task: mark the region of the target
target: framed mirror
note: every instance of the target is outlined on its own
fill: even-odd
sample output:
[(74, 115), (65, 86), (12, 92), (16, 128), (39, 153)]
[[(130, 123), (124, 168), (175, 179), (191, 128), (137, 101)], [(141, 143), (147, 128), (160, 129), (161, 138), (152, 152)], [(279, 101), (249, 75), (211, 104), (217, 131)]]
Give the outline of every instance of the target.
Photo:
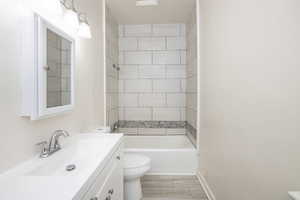
[[(33, 19), (33, 35), (34, 35), (32, 48), (34, 52), (32, 54), (34, 58), (34, 64), (33, 62), (34, 69), (25, 71), (28, 82), (24, 82), (27, 86), (23, 88), (24, 94), (22, 116), (30, 116), (32, 120), (35, 120), (57, 115), (73, 109), (75, 104), (74, 78), (75, 58), (75, 39), (60, 28), (52, 24), (35, 13)], [(32, 83), (32, 87), (27, 85)]]
[(36, 52), (37, 58), (38, 84), (38, 103), (39, 107), (38, 112), (39, 116), (51, 115), (71, 110), (74, 106), (75, 101), (74, 96), (74, 75), (75, 41), (72, 37), (50, 23), (38, 16), (35, 16), (37, 31), (37, 47), (38, 51)]

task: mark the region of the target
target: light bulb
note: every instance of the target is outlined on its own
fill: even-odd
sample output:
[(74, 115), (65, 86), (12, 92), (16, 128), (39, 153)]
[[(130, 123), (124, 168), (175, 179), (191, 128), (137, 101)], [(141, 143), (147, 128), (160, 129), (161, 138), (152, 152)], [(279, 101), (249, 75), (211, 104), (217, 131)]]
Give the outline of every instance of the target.
[(67, 9), (64, 14), (64, 22), (65, 22), (67, 26), (69, 26), (73, 28), (78, 28), (79, 24), (78, 17), (77, 13), (73, 10), (71, 9)]
[(61, 16), (63, 14), (63, 10), (60, 0), (50, 0), (52, 1), (50, 6), (51, 8), (52, 13), (56, 15)]
[(80, 22), (79, 28), (78, 31), (78, 35), (81, 37), (90, 39), (92, 37), (91, 34), (90, 26), (85, 22)]

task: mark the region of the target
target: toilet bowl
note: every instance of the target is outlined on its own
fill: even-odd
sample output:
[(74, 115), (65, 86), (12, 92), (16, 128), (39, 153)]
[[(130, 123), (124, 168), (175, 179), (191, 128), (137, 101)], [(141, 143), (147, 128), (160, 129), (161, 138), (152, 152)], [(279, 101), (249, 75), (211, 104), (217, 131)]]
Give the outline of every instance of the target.
[(140, 178), (145, 175), (146, 172), (150, 170), (151, 166), (150, 167), (151, 159), (141, 154), (125, 153), (124, 158), (124, 179), (125, 183), (124, 184), (125, 200), (141, 200), (142, 198), (142, 190), (141, 185)]

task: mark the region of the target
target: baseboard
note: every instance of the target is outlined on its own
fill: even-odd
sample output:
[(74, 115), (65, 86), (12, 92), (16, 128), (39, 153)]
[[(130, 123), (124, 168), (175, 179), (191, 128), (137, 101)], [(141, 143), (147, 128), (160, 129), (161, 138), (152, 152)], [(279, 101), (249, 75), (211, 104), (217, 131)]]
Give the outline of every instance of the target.
[(209, 200), (216, 200), (215, 196), (209, 186), (206, 180), (199, 171), (196, 175), (201, 185)]
[(157, 175), (164, 176), (162, 175), (171, 176), (173, 175), (174, 176), (194, 176), (197, 174), (193, 173), (168, 173), (162, 172), (164, 173), (152, 172), (154, 173), (150, 172), (145, 174), (148, 175)]

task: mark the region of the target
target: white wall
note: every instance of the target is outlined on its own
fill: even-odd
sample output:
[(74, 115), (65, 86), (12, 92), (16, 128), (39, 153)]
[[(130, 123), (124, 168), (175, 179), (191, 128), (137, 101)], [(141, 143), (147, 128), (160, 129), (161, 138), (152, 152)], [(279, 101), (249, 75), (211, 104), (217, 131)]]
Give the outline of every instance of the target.
[(300, 144), (300, 47), (300, 0), (222, 0), (201, 0), (201, 97), (200, 165), (201, 169), (218, 200), (288, 200), (287, 190), (300, 190)]
[(71, 113), (57, 117), (33, 122), (25, 118), (19, 117), (21, 101), (21, 87), (20, 83), (21, 79), (20, 70), (22, 66), (20, 62), (21, 45), (20, 28), (20, 15), (19, 4), (22, 0), (12, 0), (8, 1), (0, 1), (0, 22), (1, 26), (0, 31), (1, 44), (0, 53), (0, 89), (1, 93), (0, 104), (0, 108), (1, 112), (0, 117), (1, 124), (0, 143), (0, 171), (3, 171), (29, 158), (34, 155), (39, 151), (35, 144), (43, 140), (48, 140), (53, 131), (57, 129), (65, 129), (73, 133), (79, 132), (103, 123), (104, 110), (103, 106), (103, 70), (101, 53), (102, 49), (101, 24), (101, 1), (85, 0), (80, 0), (76, 1), (80, 9), (88, 14), (89, 21), (91, 25), (93, 37), (91, 40), (79, 40), (77, 44), (76, 69), (76, 108)]
[[(186, 80), (186, 37), (184, 24), (143, 24), (139, 25), (119, 25), (119, 50), (120, 60), (119, 85), (119, 120), (148, 121), (185, 121), (185, 108), (186, 104), (185, 93), (186, 88), (185, 84)], [(166, 129), (155, 130), (154, 134), (166, 134)], [(181, 129), (180, 133), (185, 133)]]

